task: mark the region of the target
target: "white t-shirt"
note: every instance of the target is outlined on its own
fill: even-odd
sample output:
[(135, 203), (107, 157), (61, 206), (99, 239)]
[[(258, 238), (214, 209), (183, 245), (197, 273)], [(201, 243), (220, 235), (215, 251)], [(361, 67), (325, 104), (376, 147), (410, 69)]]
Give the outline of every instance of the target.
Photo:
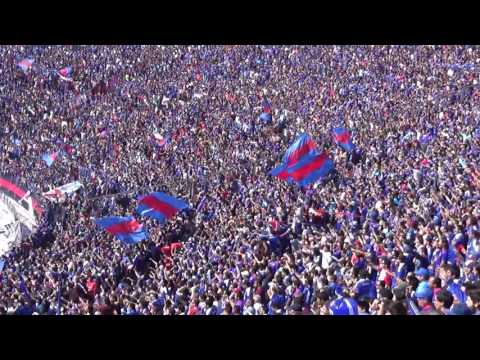
[(322, 255), (322, 263), (321, 265), (324, 270), (328, 269), (329, 266), (331, 262), (331, 252), (327, 251), (321, 251)]

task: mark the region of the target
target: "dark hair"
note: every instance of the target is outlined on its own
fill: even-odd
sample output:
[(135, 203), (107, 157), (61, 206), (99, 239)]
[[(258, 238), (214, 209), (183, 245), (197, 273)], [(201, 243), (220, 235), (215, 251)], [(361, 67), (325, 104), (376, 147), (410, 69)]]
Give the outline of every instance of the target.
[(437, 295), (436, 299), (440, 302), (442, 303), (445, 308), (449, 308), (452, 306), (454, 299), (453, 295), (447, 290), (446, 289), (442, 289)]
[(381, 288), (383, 289), (380, 289), (379, 293), (381, 297), (381, 298), (385, 298), (389, 300), (392, 300), (393, 298), (393, 294), (391, 290), (386, 288)]
[(473, 290), (467, 291), (468, 296), (470, 297), (474, 305), (474, 306), (478, 307), (480, 304), (480, 289), (475, 289)]
[(392, 291), (397, 301), (402, 301), (406, 299), (406, 293), (405, 288), (395, 287)]
[(441, 279), (439, 277), (435, 277), (432, 282), (433, 282), (433, 285), (437, 288), (441, 288)]
[(365, 310), (369, 310), (369, 299), (367, 297), (361, 296), (357, 301), (358, 307)]
[(326, 290), (321, 290), (317, 292), (316, 296), (317, 300), (318, 300), (324, 303), (328, 301), (330, 297), (328, 291)]
[(418, 287), (419, 281), (416, 277), (412, 277), (408, 279), (408, 283), (410, 287), (411, 285), (413, 289), (416, 289)]
[(407, 310), (403, 302), (399, 301), (394, 301), (396, 302), (392, 302), (388, 305), (387, 310), (391, 315), (407, 315)]
[(460, 270), (457, 265), (449, 264), (446, 269), (446, 270), (451, 272), (454, 278), (457, 279), (460, 277)]
[(230, 303), (228, 301), (225, 305), (224, 310), (225, 313), (229, 315), (232, 313), (232, 307)]

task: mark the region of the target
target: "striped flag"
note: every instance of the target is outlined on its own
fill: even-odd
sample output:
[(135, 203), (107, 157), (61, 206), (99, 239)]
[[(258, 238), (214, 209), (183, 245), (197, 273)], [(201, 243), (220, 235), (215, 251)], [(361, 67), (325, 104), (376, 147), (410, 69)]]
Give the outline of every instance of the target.
[(26, 72), (31, 69), (32, 66), (34, 62), (34, 60), (30, 58), (27, 58), (22, 60), (16, 65), (21, 68), (23, 72)]
[(108, 217), (96, 220), (96, 224), (101, 227), (106, 231), (118, 238), (121, 241), (126, 244), (132, 244), (137, 243), (147, 238), (147, 234), (144, 230), (142, 225), (137, 222), (132, 216), (124, 217), (112, 216), (114, 217)]
[(283, 180), (296, 183), (301, 186), (306, 186), (316, 181), (320, 178), (326, 176), (334, 167), (333, 161), (329, 158), (327, 153), (318, 153), (316, 146), (308, 134), (302, 134), (287, 150), (282, 160), (282, 164), (269, 172), (269, 175), (278, 177)]
[(353, 151), (355, 147), (351, 140), (351, 136), (349, 132), (345, 128), (339, 127), (334, 129), (333, 130), (333, 135), (335, 143), (340, 146), (346, 151), (348, 152), (352, 152)]
[(189, 207), (189, 205), (184, 200), (177, 199), (162, 192), (155, 192), (147, 195), (141, 196), (138, 198), (139, 204), (136, 210), (138, 214), (154, 218), (162, 223), (171, 218), (178, 212)]

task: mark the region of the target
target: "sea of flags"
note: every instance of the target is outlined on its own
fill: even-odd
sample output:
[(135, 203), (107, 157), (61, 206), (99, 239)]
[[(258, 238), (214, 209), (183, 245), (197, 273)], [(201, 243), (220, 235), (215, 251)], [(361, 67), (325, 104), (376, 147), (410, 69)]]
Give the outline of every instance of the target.
[(347, 152), (349, 153), (353, 151), (355, 149), (355, 145), (352, 143), (351, 139), (351, 135), (349, 131), (342, 127), (338, 127), (333, 129), (333, 134), (334, 142), (341, 147)]
[(282, 164), (269, 172), (269, 175), (278, 177), (289, 182), (293, 182), (300, 186), (307, 186), (328, 175), (334, 168), (334, 164), (326, 152), (320, 152), (316, 149), (316, 145), (308, 134), (302, 134), (288, 149), (283, 158)]
[[(181, 210), (189, 208), (189, 204), (182, 200), (173, 197), (162, 192), (155, 192), (138, 197), (138, 205), (135, 212), (141, 216), (145, 216), (156, 219), (163, 224)], [(125, 244), (134, 244), (146, 239), (148, 235), (142, 224), (138, 223), (136, 219), (132, 216), (123, 217), (117, 216), (96, 219), (96, 224), (108, 232), (116, 237)]]

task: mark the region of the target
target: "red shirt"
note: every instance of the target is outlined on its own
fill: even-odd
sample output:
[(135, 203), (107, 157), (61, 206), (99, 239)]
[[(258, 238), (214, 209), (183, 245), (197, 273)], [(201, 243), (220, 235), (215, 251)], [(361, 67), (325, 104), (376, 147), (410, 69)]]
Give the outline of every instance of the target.
[(91, 293), (93, 295), (97, 294), (96, 293), (97, 288), (97, 284), (95, 280), (91, 279), (87, 280), (86, 286), (89, 293)]

